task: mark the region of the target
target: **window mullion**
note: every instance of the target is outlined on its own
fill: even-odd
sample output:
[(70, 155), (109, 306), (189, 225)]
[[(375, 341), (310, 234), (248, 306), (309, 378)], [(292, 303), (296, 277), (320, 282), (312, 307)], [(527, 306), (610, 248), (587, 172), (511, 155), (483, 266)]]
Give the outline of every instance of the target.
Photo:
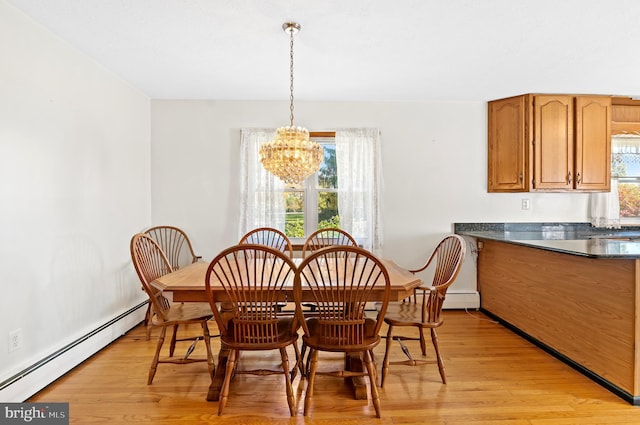
[(318, 225), (318, 218), (317, 209), (318, 201), (317, 178), (317, 174), (314, 174), (305, 181), (305, 190), (306, 194), (305, 199), (305, 235), (308, 236), (316, 230)]

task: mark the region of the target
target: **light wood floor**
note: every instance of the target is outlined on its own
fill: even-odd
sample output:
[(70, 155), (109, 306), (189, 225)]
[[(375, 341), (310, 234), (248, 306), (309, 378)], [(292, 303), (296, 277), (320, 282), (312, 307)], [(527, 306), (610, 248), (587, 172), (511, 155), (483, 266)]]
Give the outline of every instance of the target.
[[(441, 384), (436, 365), (416, 367), (397, 366), (391, 370), (381, 394), (382, 418), (376, 419), (371, 401), (353, 399), (347, 386), (342, 379), (322, 376), (317, 377), (313, 408), (310, 417), (302, 417), (305, 381), (297, 377), (294, 382), (298, 406), (296, 418), (289, 415), (281, 376), (264, 377), (237, 375), (232, 383), (229, 400), (223, 416), (217, 417), (217, 402), (207, 402), (205, 398), (209, 382), (205, 364), (175, 365), (160, 365), (153, 384), (146, 386), (147, 372), (156, 341), (145, 341), (142, 325), (136, 328), (29, 400), (43, 402), (70, 402), (71, 424), (120, 424), (137, 423), (185, 425), (214, 423), (227, 424), (473, 424), (640, 424), (640, 407), (634, 407), (513, 333), (476, 312), (447, 311), (445, 324), (440, 331), (440, 343), (447, 369), (448, 385)], [(241, 358), (243, 362), (263, 361), (274, 367), (278, 364), (278, 353), (261, 355), (248, 353)], [(320, 368), (341, 367), (341, 356), (320, 354)], [(381, 362), (384, 350), (382, 343), (376, 350), (376, 362)], [(216, 337), (211, 343), (216, 351), (220, 346)], [(395, 357), (402, 357), (400, 349), (395, 345)], [(418, 356), (417, 346), (409, 344)]]

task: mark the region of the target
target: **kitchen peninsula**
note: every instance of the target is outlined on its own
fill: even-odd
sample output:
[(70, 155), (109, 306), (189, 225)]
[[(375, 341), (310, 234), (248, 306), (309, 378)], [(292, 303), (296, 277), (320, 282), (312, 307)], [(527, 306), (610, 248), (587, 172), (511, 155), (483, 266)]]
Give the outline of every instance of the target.
[(629, 228), (617, 230), (592, 228), (589, 223), (455, 223), (454, 228), (455, 233), (476, 239), (478, 248), (477, 276), (481, 310), (522, 335), (634, 405), (640, 405), (640, 231)]

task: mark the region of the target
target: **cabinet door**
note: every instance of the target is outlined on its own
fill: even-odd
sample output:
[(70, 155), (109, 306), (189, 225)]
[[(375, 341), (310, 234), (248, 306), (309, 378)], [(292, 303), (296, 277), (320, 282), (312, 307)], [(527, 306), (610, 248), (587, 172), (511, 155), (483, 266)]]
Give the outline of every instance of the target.
[(576, 127), (576, 141), (575, 188), (581, 190), (610, 191), (611, 137), (611, 98), (603, 96), (578, 96), (575, 101)]
[(527, 122), (526, 118), (527, 110), (526, 103), (528, 96), (524, 95), (489, 102), (488, 107), (488, 192), (516, 192), (529, 190), (528, 161), (528, 153)]
[(572, 189), (575, 177), (573, 169), (574, 165), (574, 124), (573, 97), (564, 95), (536, 95), (534, 101), (534, 189)]

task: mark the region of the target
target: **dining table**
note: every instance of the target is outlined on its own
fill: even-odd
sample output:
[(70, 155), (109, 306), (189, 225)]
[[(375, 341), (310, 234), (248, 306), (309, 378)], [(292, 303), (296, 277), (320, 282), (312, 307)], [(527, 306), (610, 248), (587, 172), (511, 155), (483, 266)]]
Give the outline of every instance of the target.
[[(209, 263), (201, 260), (188, 265), (158, 278), (152, 282), (153, 286), (162, 291), (165, 296), (175, 302), (208, 302), (205, 290), (205, 278)], [(387, 270), (390, 280), (390, 301), (400, 301), (413, 294), (415, 288), (424, 284), (421, 278), (389, 259), (380, 259)], [(224, 378), (229, 350), (221, 344), (217, 365), (207, 395), (207, 401), (217, 401), (219, 397)], [(363, 379), (352, 379), (354, 398), (359, 399), (367, 399), (367, 392), (365, 383)], [(226, 293), (221, 283), (212, 276), (211, 287), (217, 301), (225, 302)], [(361, 358), (352, 356), (345, 359), (345, 366), (351, 370), (362, 370)], [(293, 303), (293, 277), (290, 282), (283, 287), (284, 296)], [(370, 302), (381, 301), (384, 295), (383, 288), (379, 290), (373, 290), (369, 298)], [(313, 302), (311, 291), (305, 291), (303, 286), (302, 297), (304, 301)], [(295, 258), (294, 262), (298, 265), (302, 259)]]

